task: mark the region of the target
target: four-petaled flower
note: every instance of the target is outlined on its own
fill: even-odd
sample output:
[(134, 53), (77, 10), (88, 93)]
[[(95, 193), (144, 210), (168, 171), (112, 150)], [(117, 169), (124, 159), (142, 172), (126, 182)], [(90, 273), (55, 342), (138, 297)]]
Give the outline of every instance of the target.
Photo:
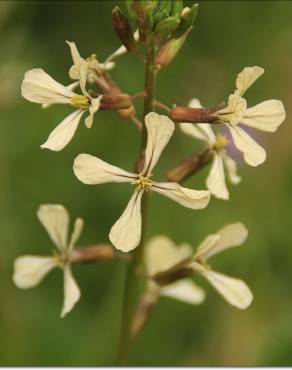
[(239, 124), (269, 132), (274, 132), (285, 119), (285, 110), (281, 101), (277, 100), (268, 100), (258, 104), (250, 108), (247, 108), (247, 102), (242, 96), (251, 85), (264, 73), (264, 69), (256, 66), (244, 68), (238, 75), (236, 81), (236, 90), (229, 96), (228, 103), (226, 107), (215, 112), (214, 115), (217, 121), (226, 124), (230, 131), (235, 145), (243, 154), (245, 162), (252, 166), (256, 166), (264, 162), (266, 158), (266, 152), (249, 134), (238, 125)]
[(201, 209), (206, 207), (210, 198), (210, 192), (206, 190), (193, 190), (182, 187), (177, 183), (171, 182), (165, 182), (159, 183), (151, 180), (152, 172), (163, 150), (169, 141), (174, 131), (174, 124), (168, 117), (152, 112), (145, 117), (145, 123), (148, 134), (147, 144), (145, 154), (145, 162), (143, 170), (140, 174), (134, 174), (111, 165), (89, 154), (81, 154), (75, 159), (73, 169), (75, 174), (79, 180), (86, 184), (98, 184), (112, 182), (127, 182), (137, 186), (125, 210), (121, 216), (111, 229), (109, 236), (111, 241), (116, 248), (121, 250), (127, 252), (137, 247), (141, 238), (141, 228), (142, 224), (141, 211), (141, 199), (144, 192), (148, 190), (157, 192), (181, 204), (186, 207), (194, 209)]
[(147, 281), (146, 292), (147, 296), (153, 301), (157, 300), (159, 296), (164, 296), (176, 299), (191, 304), (201, 304), (205, 298), (205, 294), (202, 288), (198, 287), (192, 280), (191, 278), (186, 278), (161, 286), (155, 282), (155, 280), (151, 279), (155, 274), (166, 271), (176, 265), (190, 257), (192, 254), (192, 248), (188, 244), (184, 244), (177, 246), (166, 236), (162, 235), (158, 235), (149, 240), (146, 246), (144, 259), (147, 275), (149, 278)]
[[(224, 165), (225, 166), (228, 177), (232, 184), (237, 184), (242, 180), (237, 174), (237, 167), (236, 162), (226, 153), (225, 147), (228, 143), (228, 141), (223, 134), (219, 134), (215, 135), (210, 124), (206, 123), (195, 124), (187, 123), (180, 123), (180, 127), (183, 132), (202, 141), (207, 144), (212, 151), (213, 155), (211, 167), (206, 183), (207, 187), (213, 195), (219, 198), (227, 200), (229, 199), (229, 193), (225, 181)], [(188, 106), (195, 108), (201, 108), (200, 102), (196, 99), (192, 99)]]
[(37, 214), (38, 218), (48, 233), (58, 250), (58, 254), (51, 256), (41, 256), (27, 255), (18, 257), (15, 262), (13, 280), (16, 286), (23, 289), (31, 288), (39, 284), (44, 277), (55, 267), (59, 267), (63, 270), (64, 278), (64, 298), (63, 307), (61, 313), (61, 318), (70, 312), (80, 297), (80, 290), (75, 280), (72, 275), (70, 259), (75, 244), (79, 238), (83, 227), (83, 221), (80, 217), (76, 219), (70, 241), (68, 241), (69, 216), (67, 210), (61, 205), (52, 205), (48, 204), (39, 206)]
[(89, 113), (85, 120), (85, 124), (87, 128), (91, 128), (94, 115), (100, 106), (101, 94), (96, 99), (90, 96), (86, 89), (86, 81), (92, 70), (86, 61), (79, 56), (78, 59), (76, 52), (79, 55), (74, 43), (69, 43), (71, 48), (74, 61), (74, 65), (71, 69), (71, 76), (78, 77), (81, 90), (83, 95), (78, 95), (72, 91), (72, 87), (76, 87), (76, 83), (66, 87), (56, 81), (46, 73), (43, 69), (36, 68), (26, 72), (22, 84), (21, 91), (24, 98), (32, 102), (38, 103), (45, 107), (54, 104), (67, 104), (71, 105), (77, 109), (63, 120), (51, 133), (45, 143), (41, 145), (41, 148), (47, 148), (54, 151), (60, 151), (70, 142), (76, 131), (79, 123), (84, 113), (88, 111)]
[(225, 226), (215, 234), (212, 234), (205, 238), (198, 248), (189, 266), (194, 269), (194, 271), (205, 277), (208, 281), (225, 299), (228, 303), (240, 309), (245, 309), (250, 305), (253, 299), (253, 296), (248, 286), (241, 280), (227, 276), (212, 270), (210, 266), (206, 264), (209, 258), (222, 251), (229, 248), (239, 246), (246, 240), (248, 232), (245, 226), (241, 223), (234, 223)]
[(165, 236), (156, 236), (146, 245), (145, 264), (149, 280), (147, 287), (148, 296), (156, 300), (158, 295), (167, 296), (189, 303), (198, 304), (204, 300), (205, 294), (202, 289), (192, 282), (190, 278), (185, 278), (179, 279), (169, 284), (164, 284), (161, 286), (156, 282), (158, 273), (162, 273), (166, 276), (173, 272), (175, 267), (189, 269), (193, 270), (194, 274), (199, 274), (205, 277), (208, 281), (225, 299), (228, 303), (240, 309), (245, 309), (250, 305), (253, 299), (253, 295), (247, 285), (241, 280), (230, 277), (214, 271), (211, 268), (207, 263), (208, 258), (226, 249), (241, 245), (246, 239), (248, 233), (246, 227), (241, 223), (234, 223), (225, 226), (215, 234), (209, 235), (199, 246), (195, 255), (188, 244), (183, 244), (177, 247), (174, 244), (170, 239)]

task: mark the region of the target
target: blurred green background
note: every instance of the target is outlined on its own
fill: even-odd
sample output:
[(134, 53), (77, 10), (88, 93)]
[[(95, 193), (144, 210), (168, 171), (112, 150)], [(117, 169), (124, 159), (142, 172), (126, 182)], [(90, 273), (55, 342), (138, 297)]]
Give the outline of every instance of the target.
[[(96, 113), (94, 127), (88, 131), (82, 123), (70, 145), (58, 153), (39, 149), (51, 130), (71, 111), (70, 107), (57, 106), (42, 112), (39, 105), (27, 102), (20, 96), (20, 84), (25, 71), (34, 67), (42, 67), (61, 83), (69, 84), (68, 69), (72, 63), (66, 40), (75, 41), (83, 57), (95, 52), (102, 62), (120, 44), (111, 27), (111, 8), (117, 4), (125, 6), (124, 1), (0, 1), (0, 254), (0, 365), (52, 366), (57, 365), (113, 365), (120, 328), (124, 263), (117, 260), (101, 264), (74, 267), (74, 274), (82, 290), (82, 298), (73, 311), (63, 321), (59, 317), (62, 300), (62, 274), (55, 270), (36, 288), (26, 291), (16, 289), (11, 280), (14, 259), (21, 254), (50, 254), (53, 246), (35, 215), (40, 203), (60, 203), (65, 205), (73, 217), (82, 216), (86, 222), (81, 244), (107, 242), (109, 229), (125, 207), (132, 189), (125, 185), (111, 184), (92, 187), (83, 185), (73, 176), (72, 163), (77, 154), (85, 152), (98, 156), (109, 162), (131, 170), (139, 151), (140, 139), (135, 126), (119, 119), (113, 111)], [(152, 195), (150, 203), (148, 236), (167, 234), (177, 242), (187, 241), (196, 247), (203, 238), (230, 222), (241, 221), (249, 228), (249, 237), (244, 246), (227, 252), (214, 259), (213, 267), (232, 276), (243, 278), (253, 289), (255, 300), (247, 311), (239, 311), (229, 306), (203, 281), (197, 280), (207, 290), (207, 300), (200, 306), (191, 306), (166, 298), (161, 299), (145, 330), (131, 351), (130, 365), (292, 365), (292, 248), (291, 225), (292, 191), (292, 130), (289, 119), (292, 108), (292, 1), (201, 1), (199, 13), (195, 27), (180, 54), (158, 77), (157, 97), (167, 104), (186, 104), (191, 97), (199, 97), (204, 105), (215, 105), (224, 100), (233, 89), (236, 74), (245, 66), (259, 65), (265, 68), (266, 73), (247, 93), (249, 106), (270, 98), (281, 99), (285, 105), (288, 118), (275, 134), (258, 134), (257, 140), (267, 149), (267, 161), (256, 169), (240, 163), (239, 170), (243, 180), (238, 186), (229, 186), (231, 198), (230, 203), (213, 199), (207, 209), (202, 211), (188, 210), (160, 196)], [(112, 76), (127, 93), (134, 94), (143, 89), (143, 65), (131, 55), (126, 55), (118, 61)], [(157, 178), (163, 179), (165, 171), (192, 152), (196, 146), (192, 140), (177, 132), (164, 153), (156, 172)], [(203, 189), (207, 170), (195, 178), (188, 180), (187, 185)]]

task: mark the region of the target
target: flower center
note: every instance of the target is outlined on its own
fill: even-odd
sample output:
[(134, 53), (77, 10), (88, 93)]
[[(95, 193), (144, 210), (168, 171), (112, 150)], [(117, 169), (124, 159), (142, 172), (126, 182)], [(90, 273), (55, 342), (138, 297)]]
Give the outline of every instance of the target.
[(90, 101), (88, 97), (81, 95), (77, 95), (70, 98), (70, 104), (75, 107), (77, 108), (86, 109), (90, 106)]
[(139, 189), (143, 189), (147, 190), (148, 188), (152, 186), (152, 183), (150, 179), (151, 174), (149, 175), (145, 175), (139, 174), (137, 179), (132, 183), (136, 185), (137, 185)]
[(215, 151), (223, 149), (229, 142), (230, 141), (226, 138), (227, 137), (221, 134), (217, 134), (216, 137), (216, 141), (214, 145), (213, 144), (213, 148)]

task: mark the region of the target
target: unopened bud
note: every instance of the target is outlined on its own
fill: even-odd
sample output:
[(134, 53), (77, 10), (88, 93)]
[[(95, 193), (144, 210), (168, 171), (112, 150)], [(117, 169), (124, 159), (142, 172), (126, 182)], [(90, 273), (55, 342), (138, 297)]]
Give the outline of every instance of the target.
[(116, 6), (113, 10), (112, 13), (112, 20), (113, 26), (118, 36), (123, 44), (129, 52), (133, 52), (136, 48), (136, 42), (133, 34), (131, 28), (130, 24), (128, 20), (124, 14), (122, 12), (119, 7)]
[(169, 64), (174, 58), (181, 48), (185, 41), (190, 29), (186, 32), (186, 33), (179, 38), (170, 40), (163, 45), (159, 51), (156, 58), (156, 64), (160, 66), (161, 67), (163, 67)]
[(175, 108), (171, 110), (170, 114), (170, 118), (175, 121), (177, 122), (204, 123), (208, 123), (215, 122), (216, 120), (216, 116), (214, 115), (212, 110), (204, 108), (196, 108), (186, 107), (176, 106)]
[(100, 109), (102, 110), (113, 109), (127, 109), (131, 107), (132, 105), (132, 99), (130, 95), (123, 93), (119, 94), (107, 94), (103, 95), (103, 97), (101, 101)]
[(134, 106), (132, 104), (129, 108), (121, 109), (120, 109), (117, 111), (119, 115), (123, 118), (130, 118), (130, 117), (135, 115), (136, 111)]

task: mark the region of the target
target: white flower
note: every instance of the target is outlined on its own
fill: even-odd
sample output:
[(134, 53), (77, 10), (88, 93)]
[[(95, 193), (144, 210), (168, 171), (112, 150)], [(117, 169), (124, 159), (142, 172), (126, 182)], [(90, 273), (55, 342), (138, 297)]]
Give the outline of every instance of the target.
[(90, 55), (87, 59), (81, 57), (75, 43), (73, 42), (66, 41), (70, 48), (73, 61), (73, 64), (69, 71), (69, 75), (71, 79), (75, 80), (79, 80), (83, 82), (83, 85), (85, 85), (87, 80), (91, 82), (96, 81), (102, 73), (102, 72), (110, 70), (114, 68), (115, 64), (114, 62), (99, 63), (97, 59), (95, 54)]
[(142, 224), (141, 213), (141, 199), (144, 192), (148, 190), (157, 192), (189, 208), (196, 209), (201, 209), (206, 207), (210, 198), (210, 192), (193, 190), (182, 187), (177, 183), (171, 182), (167, 182), (159, 183), (151, 180), (152, 172), (161, 154), (171, 137), (174, 131), (174, 124), (168, 117), (152, 112), (145, 117), (145, 123), (148, 133), (148, 137), (145, 155), (145, 162), (143, 170), (140, 174), (134, 174), (111, 165), (95, 157), (88, 154), (81, 154), (75, 159), (73, 169), (75, 174), (79, 180), (86, 184), (98, 184), (110, 182), (127, 182), (137, 186), (125, 210), (121, 216), (111, 229), (109, 237), (114, 246), (122, 251), (127, 252), (137, 247), (140, 241)]
[[(161, 235), (154, 237), (147, 243), (145, 250), (145, 265), (148, 277), (151, 277), (157, 273), (165, 271), (171, 268), (175, 265), (183, 261), (192, 255), (192, 250), (190, 246), (186, 244), (181, 245), (177, 247), (168, 237)], [(151, 296), (155, 301), (159, 296), (167, 296), (191, 304), (201, 304), (205, 298), (204, 290), (199, 287), (189, 278), (185, 278), (170, 284), (160, 286), (150, 279), (147, 284), (146, 291), (147, 296)]]
[(60, 317), (64, 317), (67, 313), (71, 311), (74, 306), (80, 298), (80, 290), (72, 274), (71, 269), (70, 257), (72, 253), (75, 244), (79, 238), (83, 227), (83, 220), (79, 218), (76, 219), (70, 241), (68, 239), (69, 216), (66, 209), (60, 205), (52, 205), (48, 204), (39, 206), (37, 214), (38, 218), (48, 233), (58, 250), (58, 254), (50, 257), (27, 255), (18, 257), (15, 261), (14, 268), (13, 281), (18, 288), (27, 289), (38, 285), (47, 274), (55, 267), (59, 267), (63, 270), (64, 278), (64, 299), (63, 306)]
[[(210, 172), (207, 178), (207, 187), (213, 195), (219, 198), (227, 200), (229, 199), (229, 193), (225, 181), (224, 165), (231, 184), (237, 184), (242, 180), (237, 174), (237, 166), (235, 161), (229, 156), (224, 148), (228, 141), (224, 136), (220, 134), (215, 136), (210, 124), (206, 123), (195, 124), (189, 123), (180, 123), (180, 127), (183, 132), (202, 141), (207, 144), (212, 151), (213, 155)], [(192, 99), (189, 104), (190, 107), (195, 108), (200, 108), (202, 107), (200, 103), (197, 99)]]
[(212, 270), (210, 266), (206, 264), (209, 258), (226, 249), (241, 245), (246, 239), (248, 232), (244, 225), (240, 223), (234, 223), (226, 226), (215, 234), (209, 235), (201, 244), (198, 248), (192, 263), (190, 265), (195, 271), (205, 277), (208, 281), (228, 303), (240, 309), (245, 309), (250, 305), (253, 299), (253, 295), (247, 285), (242, 281), (238, 279), (232, 278)]
[(81, 118), (87, 110), (89, 114), (85, 121), (86, 128), (91, 128), (93, 121), (93, 117), (95, 113), (99, 108), (102, 96), (92, 99), (86, 91), (86, 82), (81, 76), (80, 83), (81, 89), (84, 95), (78, 95), (72, 91), (72, 86), (75, 87), (75, 85), (71, 85), (66, 87), (56, 81), (43, 70), (38, 68), (26, 71), (22, 85), (22, 96), (29, 101), (41, 104), (45, 107), (52, 104), (69, 104), (78, 109), (65, 118), (51, 133), (45, 143), (41, 145), (41, 148), (47, 148), (54, 151), (60, 151), (70, 142), (76, 131)]
[(272, 132), (276, 131), (278, 127), (285, 119), (285, 110), (281, 101), (272, 99), (262, 102), (251, 108), (247, 108), (247, 102), (242, 96), (251, 85), (264, 73), (264, 69), (256, 66), (244, 68), (238, 75), (236, 81), (236, 89), (234, 93), (229, 96), (227, 107), (219, 110), (215, 113), (217, 120), (226, 124), (230, 131), (235, 145), (243, 154), (245, 162), (252, 166), (256, 166), (264, 162), (266, 158), (266, 152), (251, 136), (238, 125), (239, 124), (258, 129), (263, 131)]

